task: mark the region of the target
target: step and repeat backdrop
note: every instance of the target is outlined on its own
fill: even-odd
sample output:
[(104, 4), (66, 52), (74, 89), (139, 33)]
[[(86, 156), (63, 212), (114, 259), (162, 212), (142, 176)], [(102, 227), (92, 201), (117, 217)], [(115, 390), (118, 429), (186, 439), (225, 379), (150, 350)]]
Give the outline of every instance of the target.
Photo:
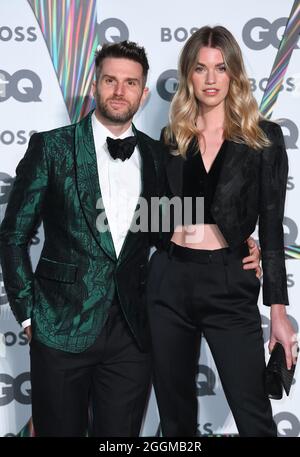
[[(93, 74), (93, 58), (96, 47), (100, 44), (128, 39), (146, 47), (151, 68), (148, 81), (150, 95), (146, 104), (136, 117), (135, 123), (139, 129), (156, 138), (167, 121), (170, 101), (177, 87), (177, 63), (180, 50), (191, 34), (202, 25), (224, 25), (232, 31), (242, 48), (253, 92), (260, 105), (288, 22), (293, 35), (299, 35), (299, 16), (300, 2), (292, 0), (252, 0), (248, 2), (215, 0), (212, 5), (203, 0), (155, 0), (142, 2), (137, 0), (0, 0), (0, 222), (3, 218), (17, 164), (24, 154), (30, 137), (36, 131), (47, 130), (77, 121), (93, 107), (90, 91)], [(298, 231), (300, 224), (299, 206), (300, 190), (299, 121), (300, 107), (300, 43), (289, 53), (283, 53), (280, 64), (286, 70), (277, 99), (273, 97), (272, 119), (279, 120), (283, 130), (290, 163), (284, 224), (290, 306), (288, 312), (297, 330), (300, 322), (300, 239)], [(9, 306), (0, 270), (0, 436), (30, 435), (31, 400), (28, 344), (22, 330), (15, 322)], [(217, 371), (205, 341), (203, 341), (198, 367), (197, 386), (199, 409), (198, 434), (236, 434), (237, 430), (225, 398)], [(271, 403), (280, 436), (300, 436), (300, 387), (298, 367), (290, 396)], [(159, 418), (154, 395), (152, 391), (142, 431), (143, 436), (159, 435), (160, 431)], [(41, 227), (30, 245), (33, 269), (37, 263), (43, 242), (43, 232)], [(269, 310), (260, 303), (267, 359), (269, 357), (267, 349), (270, 327)]]

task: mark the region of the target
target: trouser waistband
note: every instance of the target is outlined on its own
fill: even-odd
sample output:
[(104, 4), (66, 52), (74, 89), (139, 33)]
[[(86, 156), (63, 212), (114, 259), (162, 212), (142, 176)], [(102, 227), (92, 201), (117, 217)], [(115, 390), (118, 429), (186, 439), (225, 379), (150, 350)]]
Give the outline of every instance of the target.
[(178, 245), (170, 241), (167, 251), (170, 258), (174, 257), (175, 258), (180, 260), (185, 261), (204, 264), (214, 263), (219, 264), (228, 264), (229, 261), (235, 259), (241, 259), (249, 255), (249, 252), (247, 243), (244, 243), (232, 250), (229, 248), (223, 248), (215, 250), (206, 250), (189, 248)]

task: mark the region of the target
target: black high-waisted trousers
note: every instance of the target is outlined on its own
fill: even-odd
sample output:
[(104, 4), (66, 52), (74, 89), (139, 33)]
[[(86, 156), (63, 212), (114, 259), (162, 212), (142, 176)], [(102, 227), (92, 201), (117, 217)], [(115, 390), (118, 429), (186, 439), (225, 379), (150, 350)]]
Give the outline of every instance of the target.
[(148, 299), (148, 312), (152, 336), (154, 367), (154, 384), (160, 415), (163, 436), (169, 437), (184, 436), (195, 436), (197, 428), (197, 410), (196, 379), (201, 333), (205, 336), (215, 362), (227, 400), (233, 414), (240, 436), (276, 436), (276, 426), (273, 420), (271, 406), (265, 390), (265, 359), (260, 315), (257, 304), (260, 282), (253, 270), (242, 270), (242, 258), (248, 254), (247, 244), (233, 251), (226, 248), (213, 251), (196, 250), (182, 247), (171, 243), (168, 251), (156, 251), (151, 258), (147, 289)]

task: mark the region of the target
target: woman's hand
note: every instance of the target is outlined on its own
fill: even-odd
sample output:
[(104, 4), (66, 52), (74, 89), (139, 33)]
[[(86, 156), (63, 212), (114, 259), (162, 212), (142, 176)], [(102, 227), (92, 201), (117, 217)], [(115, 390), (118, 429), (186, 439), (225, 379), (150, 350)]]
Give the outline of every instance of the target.
[(271, 353), (273, 349), (276, 342), (281, 343), (284, 348), (285, 352), (287, 367), (289, 370), (292, 366), (292, 364), (296, 364), (298, 348), (297, 339), (297, 335), (291, 323), (288, 318), (286, 313), (286, 309), (285, 305), (279, 304), (272, 304), (271, 307), (271, 331), (269, 345), (269, 350)]
[(32, 328), (30, 324), (29, 327), (28, 325), (25, 329), (24, 327), (24, 331), (27, 337), (28, 341), (28, 343), (30, 343), (32, 338)]
[(260, 250), (257, 245), (253, 238), (249, 237), (247, 240), (248, 247), (249, 251), (249, 256), (245, 257), (242, 261), (244, 265), (243, 264), (243, 269), (247, 270), (254, 269), (256, 270), (256, 275), (259, 280), (261, 276), (260, 257)]

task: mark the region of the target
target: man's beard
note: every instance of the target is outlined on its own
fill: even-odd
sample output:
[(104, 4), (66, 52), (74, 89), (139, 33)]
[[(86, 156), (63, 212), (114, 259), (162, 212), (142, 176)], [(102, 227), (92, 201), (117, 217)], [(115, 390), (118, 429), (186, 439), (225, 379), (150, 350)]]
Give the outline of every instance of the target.
[(99, 93), (97, 93), (95, 99), (96, 97), (96, 105), (98, 110), (103, 117), (112, 122), (119, 124), (123, 124), (131, 120), (135, 114), (138, 110), (140, 104), (132, 105), (128, 105), (127, 110), (119, 113), (114, 111), (109, 107), (108, 102), (113, 99), (122, 101), (125, 99), (119, 98), (111, 98), (105, 102), (103, 102)]

